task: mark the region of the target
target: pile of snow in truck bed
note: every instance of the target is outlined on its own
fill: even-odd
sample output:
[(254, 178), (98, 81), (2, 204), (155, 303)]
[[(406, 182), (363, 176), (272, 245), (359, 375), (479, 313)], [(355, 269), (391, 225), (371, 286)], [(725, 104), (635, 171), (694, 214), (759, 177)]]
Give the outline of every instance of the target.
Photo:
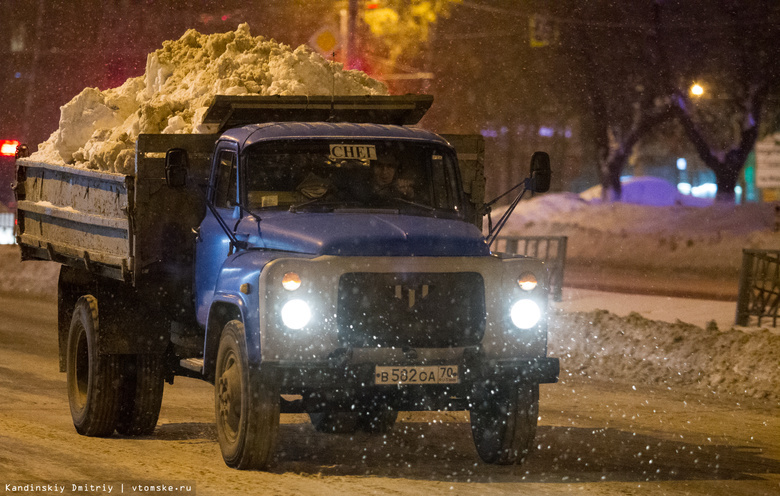
[(384, 84), (359, 71), (345, 70), (341, 64), (328, 61), (304, 46), (295, 49), (265, 38), (251, 36), (248, 25), (243, 23), (233, 32), (205, 35), (190, 29), (178, 40), (164, 42), (162, 48), (148, 55), (145, 74), (128, 80), (119, 87), (102, 91), (96, 88), (87, 88), (62, 107), (59, 127), (31, 158), (40, 161), (129, 174), (133, 169), (133, 148), (136, 137), (142, 133), (197, 133), (214, 132), (202, 124), (203, 117), (214, 95), (343, 95), (388, 94)]

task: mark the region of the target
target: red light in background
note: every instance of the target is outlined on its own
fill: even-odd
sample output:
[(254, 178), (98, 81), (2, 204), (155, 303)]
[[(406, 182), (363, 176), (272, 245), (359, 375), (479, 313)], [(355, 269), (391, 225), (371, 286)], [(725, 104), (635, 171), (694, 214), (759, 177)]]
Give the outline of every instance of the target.
[(20, 144), (18, 140), (0, 140), (0, 156), (15, 157), (18, 148)]
[(369, 3), (366, 5), (366, 9), (371, 10), (379, 8), (379, 3)]

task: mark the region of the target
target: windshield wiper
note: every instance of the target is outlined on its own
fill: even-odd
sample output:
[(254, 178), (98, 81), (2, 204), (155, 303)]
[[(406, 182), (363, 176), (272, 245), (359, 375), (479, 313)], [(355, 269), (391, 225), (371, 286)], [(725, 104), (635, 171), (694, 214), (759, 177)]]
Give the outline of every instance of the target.
[(399, 197), (393, 197), (389, 200), (395, 201), (406, 204), (412, 206), (424, 209), (428, 211), (432, 211), (432, 212), (437, 210), (436, 208), (429, 205), (424, 204), (416, 202)]
[(341, 202), (330, 199), (326, 199), (321, 197), (306, 201), (302, 203), (290, 205), (289, 212), (295, 213), (302, 209), (312, 206), (319, 205), (323, 205), (339, 203)]

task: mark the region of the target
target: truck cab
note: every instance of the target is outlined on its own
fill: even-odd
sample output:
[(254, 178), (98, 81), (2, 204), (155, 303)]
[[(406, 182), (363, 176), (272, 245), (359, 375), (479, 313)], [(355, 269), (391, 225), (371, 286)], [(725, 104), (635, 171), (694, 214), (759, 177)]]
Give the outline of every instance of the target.
[[(416, 127), (375, 122), (295, 121), (252, 124), (226, 130), (216, 142), (207, 192), (210, 207), (199, 227), (195, 247), (194, 290), (197, 322), (205, 332), (202, 366), (197, 360), (198, 371), (217, 384), (218, 430), (226, 463), (240, 467), (258, 448), (241, 452), (238, 434), (250, 419), (230, 414), (239, 408), (232, 404), (242, 386), (236, 368), (246, 367), (246, 382), (272, 384), (272, 392), (264, 399), (282, 412), (308, 412), (317, 429), (328, 433), (362, 429), (379, 433), (391, 427), (399, 410), (471, 409), (478, 450), (485, 461), (512, 463), (526, 456), (535, 423), (539, 384), (557, 378), (557, 360), (546, 357), (546, 314), (545, 269), (537, 260), (495, 257), (474, 219), (476, 207), (465, 192), (456, 149), (443, 137)], [(519, 430), (504, 433), (506, 402)], [(275, 408), (259, 428), (267, 438), (277, 417)], [(290, 402), (276, 399), (280, 394), (298, 397)], [(499, 410), (492, 402), (501, 397)]]

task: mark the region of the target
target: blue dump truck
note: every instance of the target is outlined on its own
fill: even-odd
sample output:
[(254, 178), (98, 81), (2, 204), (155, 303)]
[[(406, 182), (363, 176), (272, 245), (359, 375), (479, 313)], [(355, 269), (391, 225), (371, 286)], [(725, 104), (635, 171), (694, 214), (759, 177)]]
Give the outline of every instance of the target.
[[(148, 435), (156, 427), (165, 384), (179, 375), (200, 378), (213, 384), (218, 443), (227, 466), (243, 469), (264, 469), (272, 462), (281, 413), (307, 413), (318, 432), (385, 432), (393, 428), (399, 411), (468, 410), (478, 457), (488, 463), (521, 463), (533, 445), (538, 416), (539, 384), (557, 382), (560, 363), (547, 355), (547, 273), (538, 259), (492, 253), (489, 246), (507, 217), (492, 225), (487, 239), (483, 234), (484, 194), (484, 143), (480, 136), (438, 135), (414, 126), (433, 103), (430, 95), (320, 97), (217, 96), (204, 118), (217, 133), (194, 135), (139, 135), (135, 145), (135, 172), (127, 175), (37, 162), (27, 157), (17, 161), (18, 240), (23, 260), (50, 260), (61, 264), (58, 286), (58, 334), (61, 371), (66, 373), (70, 408), (76, 431), (85, 436)], [(538, 151), (532, 159), (530, 177), (512, 190), (544, 192), (550, 186), (549, 156)]]

